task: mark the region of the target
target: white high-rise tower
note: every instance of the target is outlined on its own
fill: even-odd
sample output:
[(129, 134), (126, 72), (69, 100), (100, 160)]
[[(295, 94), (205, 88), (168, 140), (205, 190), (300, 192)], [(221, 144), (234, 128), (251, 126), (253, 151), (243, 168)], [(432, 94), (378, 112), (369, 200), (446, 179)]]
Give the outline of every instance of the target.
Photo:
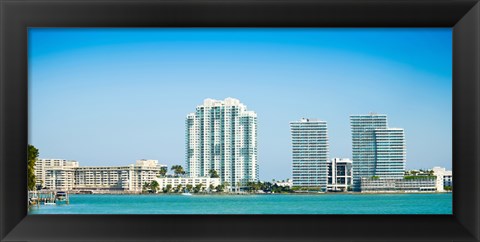
[(290, 122), (292, 141), (293, 174), (293, 186), (298, 187), (305, 187), (318, 189), (322, 191), (326, 191), (327, 187), (328, 163), (329, 158), (329, 147), (327, 127), (327, 123), (325, 121), (303, 118), (299, 121)]
[(227, 98), (223, 100), (205, 99), (202, 105), (197, 106), (195, 113), (188, 114), (186, 121), (186, 172), (192, 177), (209, 176), (210, 170), (215, 170), (220, 177), (222, 182), (227, 183), (229, 187), (238, 188), (246, 185), (247, 181), (258, 181), (257, 144), (257, 116), (255, 112), (251, 111), (247, 111), (247, 107), (237, 99), (231, 98)]

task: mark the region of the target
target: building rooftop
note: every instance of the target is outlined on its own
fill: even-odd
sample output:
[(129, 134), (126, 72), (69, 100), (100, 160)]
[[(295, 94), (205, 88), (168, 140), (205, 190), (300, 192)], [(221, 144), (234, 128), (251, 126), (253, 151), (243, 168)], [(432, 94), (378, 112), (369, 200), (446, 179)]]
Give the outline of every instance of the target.
[(313, 122), (327, 122), (319, 119), (305, 118), (301, 118), (300, 120), (296, 121), (292, 121), (289, 123), (298, 123)]
[(351, 114), (350, 117), (364, 117), (379, 116), (388, 116), (385, 114), (380, 114), (373, 112), (371, 112), (367, 114)]

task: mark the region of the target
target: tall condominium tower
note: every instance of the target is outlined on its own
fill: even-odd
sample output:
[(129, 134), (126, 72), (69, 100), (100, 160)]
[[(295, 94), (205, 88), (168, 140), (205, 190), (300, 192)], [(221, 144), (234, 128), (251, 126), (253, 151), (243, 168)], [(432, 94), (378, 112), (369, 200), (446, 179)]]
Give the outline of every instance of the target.
[(403, 178), (406, 157), (404, 132), (403, 129), (393, 128), (388, 128), (386, 115), (371, 113), (366, 115), (351, 115), (350, 118), (352, 134), (353, 178), (354, 179), (353, 186), (355, 190), (359, 189), (360, 181), (362, 177), (369, 178), (375, 176), (382, 178)]
[(376, 159), (377, 157), (375, 175), (384, 178), (404, 178), (406, 155), (406, 148), (405, 141), (404, 130), (399, 128), (389, 128), (382, 130), (375, 130), (376, 146)]
[(303, 118), (299, 121), (290, 122), (292, 141), (293, 167), (293, 186), (317, 188), (323, 191), (325, 191), (327, 187), (328, 163), (329, 158), (329, 147), (327, 129), (327, 123), (324, 121)]
[(236, 189), (246, 185), (247, 181), (258, 181), (257, 144), (257, 116), (255, 112), (251, 111), (247, 111), (247, 107), (238, 100), (233, 98), (227, 98), (224, 100), (205, 99), (202, 105), (197, 106), (195, 113), (188, 114), (186, 121), (186, 172), (192, 177), (209, 176), (210, 170), (216, 170), (223, 183), (227, 182), (229, 186)]

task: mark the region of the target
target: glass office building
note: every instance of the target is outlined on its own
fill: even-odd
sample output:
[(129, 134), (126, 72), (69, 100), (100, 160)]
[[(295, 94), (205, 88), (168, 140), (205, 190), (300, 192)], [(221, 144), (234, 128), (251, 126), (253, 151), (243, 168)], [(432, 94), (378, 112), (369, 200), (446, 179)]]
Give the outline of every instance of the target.
[(404, 130), (399, 128), (388, 128), (381, 130), (375, 130), (376, 146), (376, 164), (375, 175), (382, 178), (395, 179), (400, 179), (404, 177), (405, 169), (406, 152), (405, 145), (405, 141)]
[(247, 111), (247, 107), (237, 99), (231, 98), (227, 98), (223, 100), (205, 99), (202, 105), (197, 106), (195, 113), (190, 113), (186, 119), (186, 168), (187, 174), (191, 177), (202, 177), (209, 176), (210, 170), (215, 170), (221, 179), (222, 183), (227, 183), (227, 188), (238, 189), (246, 185), (247, 181), (258, 181), (257, 144), (257, 116), (255, 112), (251, 111)]
[(294, 187), (300, 187), (318, 189), (325, 192), (327, 188), (328, 164), (327, 163), (329, 159), (329, 146), (327, 130), (327, 123), (324, 121), (313, 119), (302, 118), (300, 121), (294, 121), (290, 123), (292, 140), (292, 148), (293, 168), (292, 181)]
[(388, 128), (386, 115), (371, 113), (366, 115), (351, 115), (350, 119), (352, 135), (352, 149), (353, 171), (353, 187), (356, 191), (360, 189), (360, 180), (363, 178), (370, 178), (374, 177), (385, 178), (402, 178), (404, 174), (406, 157), (404, 130), (397, 128)]

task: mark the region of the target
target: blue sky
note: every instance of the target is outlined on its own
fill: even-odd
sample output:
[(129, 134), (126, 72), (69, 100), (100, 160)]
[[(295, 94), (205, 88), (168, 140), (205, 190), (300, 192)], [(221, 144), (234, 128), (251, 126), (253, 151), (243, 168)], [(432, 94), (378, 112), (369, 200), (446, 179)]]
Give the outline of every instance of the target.
[(123, 165), (132, 163), (139, 158), (156, 159), (167, 165), (184, 164), (185, 142), (184, 118), (207, 98), (222, 99), (229, 97), (237, 98), (258, 114), (258, 154), (261, 180), (291, 178), (291, 154), (289, 122), (304, 117), (327, 120), (330, 143), (330, 157), (351, 157), (351, 135), (348, 115), (374, 112), (387, 114), (389, 127), (405, 128), (407, 151), (407, 168), (430, 168), (437, 165), (451, 168), (452, 150), (452, 37), (450, 28), (342, 28), (267, 29), (263, 28), (182, 28), (111, 29), (107, 28), (30, 28), (29, 35), (29, 142), (39, 148), (41, 158), (75, 159), (82, 165)]

